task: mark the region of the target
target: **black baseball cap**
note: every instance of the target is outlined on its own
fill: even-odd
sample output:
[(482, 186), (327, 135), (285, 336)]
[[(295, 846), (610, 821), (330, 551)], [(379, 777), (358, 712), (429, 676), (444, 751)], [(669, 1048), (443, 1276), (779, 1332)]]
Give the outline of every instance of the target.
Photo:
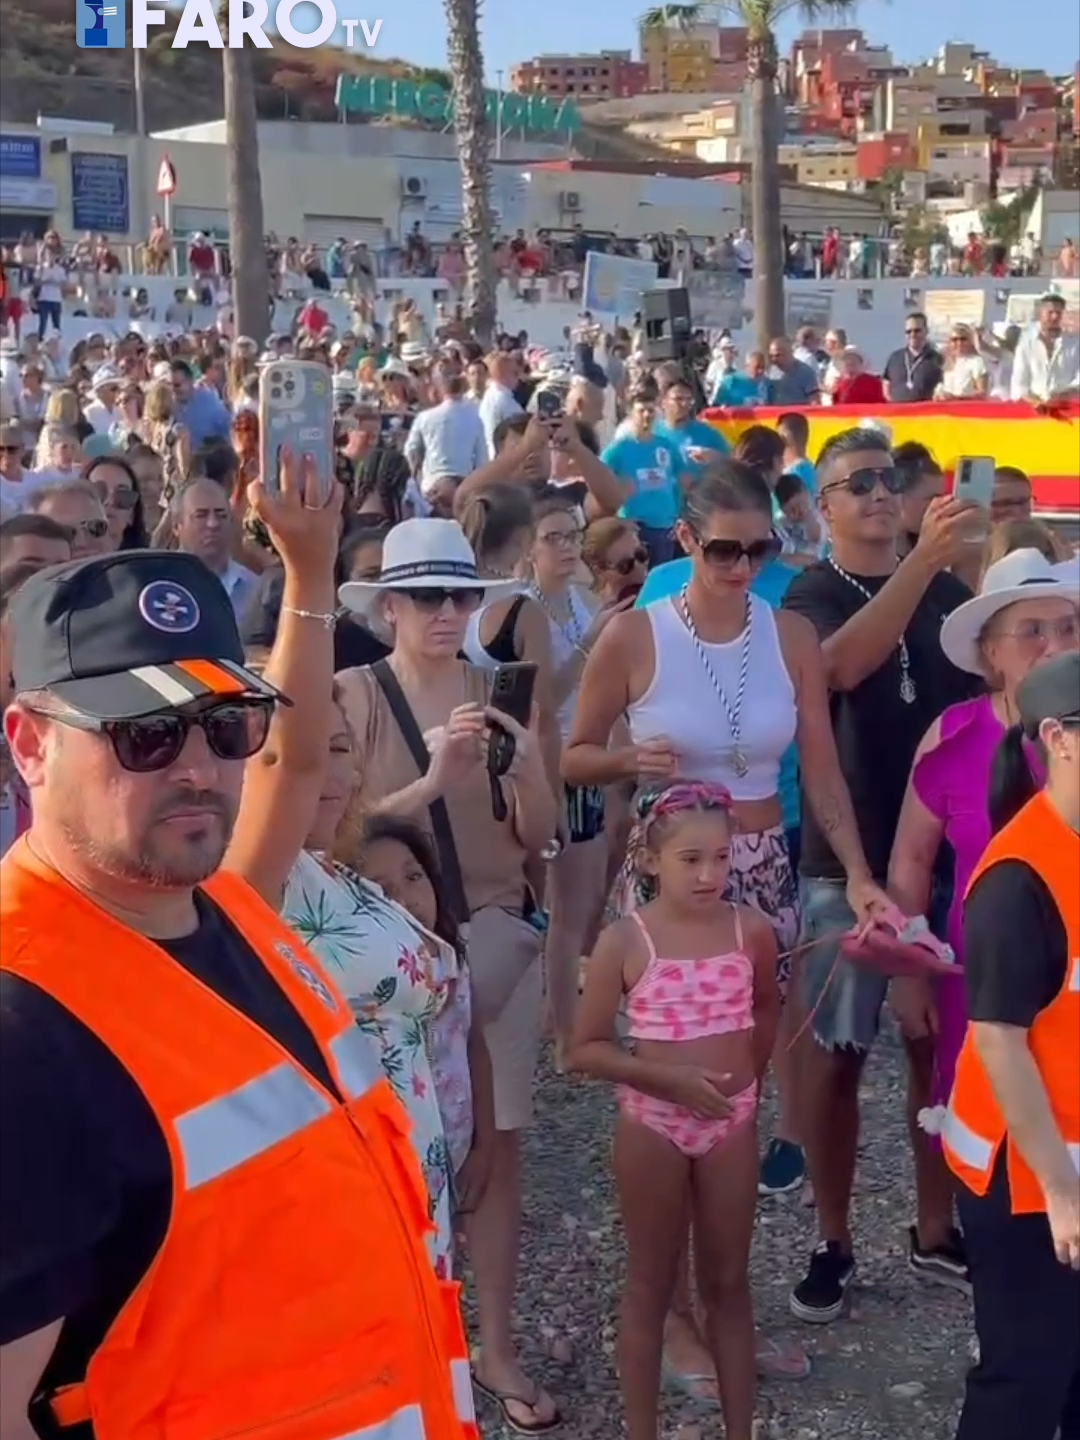
[(1043, 721), (1051, 719), (1063, 722), (1080, 722), (1080, 651), (1070, 651), (1039, 663), (1030, 670), (1018, 688), (1017, 699), (1021, 720), (1028, 735), (1034, 739)]
[(292, 703), (243, 664), (244, 653), (232, 604), (219, 578), (196, 556), (181, 552), (134, 550), (74, 561), (39, 571), (20, 588), (9, 611), (15, 693), (44, 690), (82, 714), (103, 721), (131, 719), (181, 707), (205, 698), (270, 698)]

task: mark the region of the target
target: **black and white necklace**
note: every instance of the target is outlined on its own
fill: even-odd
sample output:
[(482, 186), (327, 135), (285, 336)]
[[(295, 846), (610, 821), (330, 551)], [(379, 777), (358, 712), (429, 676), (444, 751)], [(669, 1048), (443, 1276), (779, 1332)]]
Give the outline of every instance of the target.
[[(902, 633), (898, 643), (898, 655), (900, 670), (899, 694), (902, 701), (910, 706), (917, 700), (917, 689), (911, 673), (910, 656), (906, 640), (906, 634)], [(862, 595), (867, 602), (872, 601), (874, 596), (861, 582), (846, 571), (830, 555), (828, 562), (832, 569)]]
[(714, 670), (699, 636), (688, 605), (688, 587), (684, 587), (679, 596), (678, 603), (679, 610), (702, 666), (726, 714), (732, 738), (731, 767), (736, 776), (743, 779), (749, 772), (749, 765), (741, 744), (741, 716), (747, 681), (752, 630), (752, 605), (747, 597), (745, 628), (742, 637), (738, 684), (734, 704), (730, 702)]

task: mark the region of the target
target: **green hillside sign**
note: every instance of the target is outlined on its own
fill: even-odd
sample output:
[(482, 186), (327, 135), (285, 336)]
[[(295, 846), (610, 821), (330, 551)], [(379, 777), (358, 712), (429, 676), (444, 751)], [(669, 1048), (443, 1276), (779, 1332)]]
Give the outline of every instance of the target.
[[(445, 125), (452, 122), (452, 98), (450, 92), (437, 84), (390, 79), (380, 76), (341, 75), (337, 83), (336, 104), (343, 112), (394, 116)], [(501, 122), (504, 131), (520, 129), (540, 134), (566, 137), (580, 129), (580, 118), (573, 103), (535, 95), (520, 95), (504, 92), (501, 97)], [(487, 90), (486, 105), (489, 123), (494, 127), (500, 106), (498, 91)]]

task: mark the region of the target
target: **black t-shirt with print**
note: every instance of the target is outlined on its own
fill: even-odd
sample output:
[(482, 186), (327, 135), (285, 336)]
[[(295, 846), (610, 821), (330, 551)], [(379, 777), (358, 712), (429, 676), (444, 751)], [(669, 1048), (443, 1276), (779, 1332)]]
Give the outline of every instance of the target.
[[(7, 1344), (65, 1317), (58, 1346), (45, 1374), (46, 1389), (83, 1379), (88, 1362), (163, 1243), (171, 1210), (172, 1174), (166, 1140), (141, 1090), (112, 1052), (68, 1010), (33, 983), (4, 971), (0, 976), (0, 1344)], [(336, 1091), (332, 1076), (312, 1033), (267, 969), (217, 908), (197, 893), (199, 926), (191, 935), (161, 945), (180, 965), (271, 1036), (325, 1088)], [(65, 1430), (66, 1440), (89, 1440), (89, 1425)]]
[[(945, 617), (971, 595), (967, 586), (946, 572), (932, 579), (905, 632), (915, 699), (910, 705), (900, 697), (901, 671), (898, 646), (894, 648), (883, 665), (851, 691), (830, 694), (830, 708), (841, 767), (848, 784), (868, 864), (879, 883), (885, 878), (898, 819), (915, 751), (926, 730), (946, 707), (977, 694), (981, 688), (976, 678), (953, 667), (940, 648), (940, 630)], [(864, 596), (826, 561), (809, 567), (793, 581), (784, 598), (783, 606), (804, 615), (813, 623), (822, 642), (834, 634), (867, 603)], [(844, 873), (803, 795), (800, 873), (811, 878), (844, 879)], [(873, 596), (886, 584), (886, 576), (854, 577)]]
[(1027, 1028), (1060, 994), (1069, 962), (1067, 932), (1061, 913), (1044, 881), (1029, 865), (1019, 860), (1003, 860), (990, 867), (976, 882), (964, 905), (964, 970), (969, 1020)]

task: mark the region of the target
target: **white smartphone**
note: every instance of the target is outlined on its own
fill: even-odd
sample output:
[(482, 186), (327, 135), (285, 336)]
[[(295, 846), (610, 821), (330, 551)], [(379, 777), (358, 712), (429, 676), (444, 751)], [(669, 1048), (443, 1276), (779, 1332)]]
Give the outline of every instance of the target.
[(954, 494), (957, 499), (976, 505), (989, 511), (993, 492), (996, 463), (994, 457), (976, 456), (962, 456), (956, 461)]
[(295, 456), (311, 455), (315, 461), (321, 496), (328, 497), (334, 482), (334, 426), (332, 386), (329, 371), (319, 362), (287, 358), (266, 363), (259, 373), (259, 409), (261, 473), (268, 490), (275, 491), (280, 488), (280, 455), (284, 446), (290, 448)]

